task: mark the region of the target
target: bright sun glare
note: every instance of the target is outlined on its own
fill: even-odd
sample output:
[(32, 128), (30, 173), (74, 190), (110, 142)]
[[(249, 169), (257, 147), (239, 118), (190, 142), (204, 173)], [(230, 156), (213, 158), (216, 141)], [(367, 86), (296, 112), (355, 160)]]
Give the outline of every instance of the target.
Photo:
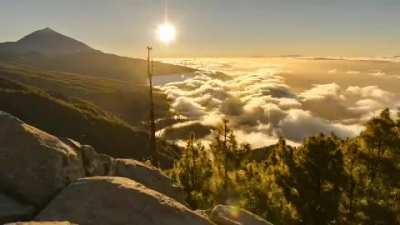
[(165, 24), (160, 25), (157, 30), (160, 41), (161, 41), (168, 44), (169, 43), (175, 40), (176, 36), (176, 30), (174, 26), (172, 24), (168, 23), (163, 23)]

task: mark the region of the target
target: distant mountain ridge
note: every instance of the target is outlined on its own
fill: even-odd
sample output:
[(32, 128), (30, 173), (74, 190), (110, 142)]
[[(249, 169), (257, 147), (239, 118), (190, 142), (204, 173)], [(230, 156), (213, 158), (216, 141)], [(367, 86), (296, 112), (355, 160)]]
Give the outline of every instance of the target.
[[(85, 44), (72, 38), (66, 36), (55, 31), (50, 28), (44, 28), (46, 29), (39, 30), (25, 36), (16, 42), (11, 42), (0, 44), (0, 50), (16, 53), (22, 54), (26, 53), (33, 52), (49, 55), (68, 54), (78, 53), (83, 52), (90, 52), (97, 51)], [(7, 48), (2, 48), (5, 46)]]
[[(50, 28), (45, 28), (29, 34), (15, 42), (0, 43), (0, 62), (11, 63), (15, 65), (19, 65), (28, 66), (44, 70), (74, 73), (110, 79), (127, 80), (137, 81), (142, 83), (146, 81), (146, 77), (147, 65), (145, 60), (141, 59), (137, 59), (110, 54), (99, 51), (82, 42), (57, 32)], [(192, 72), (196, 70), (186, 67), (155, 62), (154, 65), (154, 75), (176, 74)]]

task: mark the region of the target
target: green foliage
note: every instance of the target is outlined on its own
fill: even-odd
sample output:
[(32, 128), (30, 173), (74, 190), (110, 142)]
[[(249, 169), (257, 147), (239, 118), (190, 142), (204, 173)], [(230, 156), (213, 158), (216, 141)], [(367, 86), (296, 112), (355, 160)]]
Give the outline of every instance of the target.
[(372, 225), (400, 224), (400, 154), (400, 115), (394, 120), (391, 115), (387, 108), (377, 117), (373, 118), (365, 124), (365, 129), (358, 137), (342, 140), (333, 135), (319, 135), (307, 138), (300, 147), (287, 146), (283, 138), (276, 145), (260, 149), (252, 150), (247, 146), (240, 146), (236, 141), (234, 133), (228, 126), (227, 120), (215, 131), (211, 144), (206, 147), (193, 138), (189, 140), (183, 156), (169, 173), (177, 183), (183, 186), (188, 194), (188, 202), (194, 208), (206, 209), (218, 204), (230, 204), (245, 208), (276, 224), (324, 225), (333, 224), (359, 224)]
[(209, 205), (207, 198), (203, 193), (197, 191), (202, 190), (208, 189), (203, 181), (211, 178), (212, 172), (212, 163), (207, 154), (209, 154), (202, 145), (193, 138), (191, 138), (187, 144), (186, 149), (181, 157), (181, 160), (177, 161), (175, 165), (175, 169), (172, 174), (173, 178), (179, 183), (179, 185), (183, 186), (186, 193), (188, 193), (188, 203), (193, 206), (197, 208), (202, 208)]
[[(343, 163), (343, 158), (342, 153), (339, 148), (337, 139), (331, 136), (320, 135), (306, 139), (303, 145), (296, 150), (296, 158), (291, 162), (287, 163), (290, 172), (288, 174), (281, 176), (281, 184), (285, 190), (286, 198), (294, 204), (300, 215), (300, 218), (303, 223), (311, 225), (328, 224), (334, 223), (339, 213), (339, 202), (341, 195), (341, 191), (340, 186), (344, 178)], [(292, 189), (296, 190), (294, 193)]]

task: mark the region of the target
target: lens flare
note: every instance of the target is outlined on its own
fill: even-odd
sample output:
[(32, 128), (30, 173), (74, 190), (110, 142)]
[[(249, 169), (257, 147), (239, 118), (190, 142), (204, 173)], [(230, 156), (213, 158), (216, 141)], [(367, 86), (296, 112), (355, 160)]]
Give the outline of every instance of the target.
[(157, 30), (158, 36), (161, 42), (168, 44), (169, 43), (175, 40), (176, 36), (176, 29), (172, 24), (168, 23), (163, 23), (165, 24), (160, 25)]

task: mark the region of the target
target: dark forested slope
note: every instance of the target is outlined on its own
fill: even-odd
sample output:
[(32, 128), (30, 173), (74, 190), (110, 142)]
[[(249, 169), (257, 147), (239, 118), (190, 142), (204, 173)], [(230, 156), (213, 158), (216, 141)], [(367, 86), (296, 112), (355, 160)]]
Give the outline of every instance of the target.
[(29, 124), (61, 137), (66, 137), (74, 139), (82, 143), (93, 145), (99, 152), (106, 153), (113, 156), (120, 157), (126, 157), (140, 159), (148, 157), (148, 136), (146, 132), (133, 128), (118, 118), (105, 112), (99, 108), (93, 105), (83, 101), (69, 102), (53, 97), (38, 89), (3, 79), (0, 79), (0, 110), (13, 114)]

